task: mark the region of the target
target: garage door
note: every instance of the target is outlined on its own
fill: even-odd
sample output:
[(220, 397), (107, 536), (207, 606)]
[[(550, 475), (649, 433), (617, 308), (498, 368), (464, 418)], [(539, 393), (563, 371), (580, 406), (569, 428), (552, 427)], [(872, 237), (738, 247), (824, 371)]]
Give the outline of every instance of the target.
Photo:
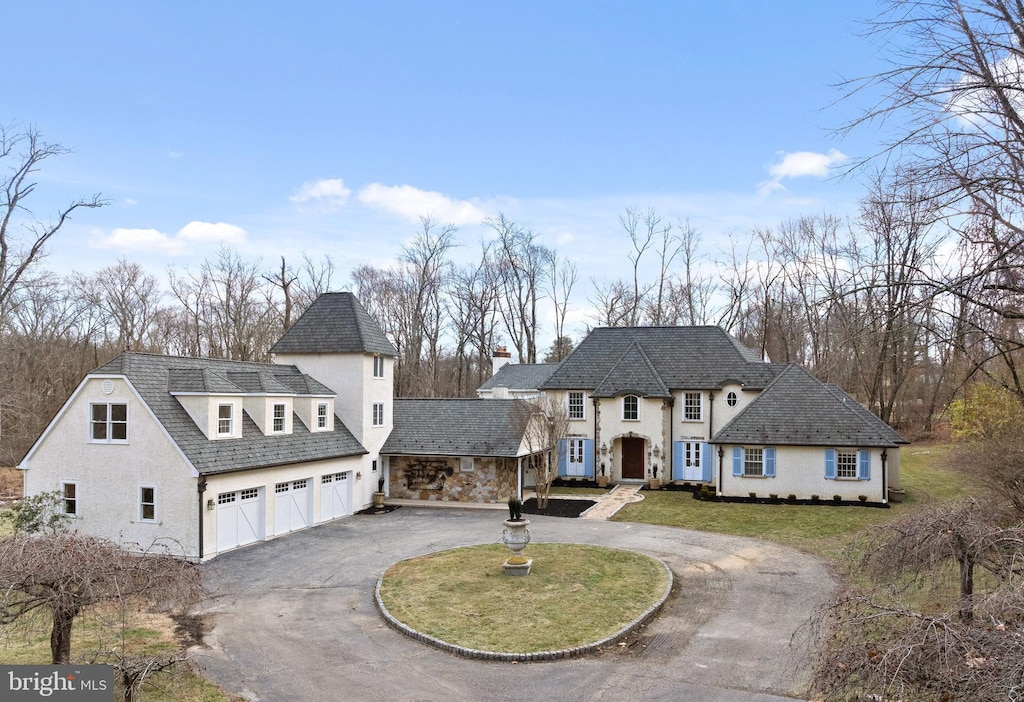
[(352, 514), (352, 485), (351, 472), (323, 475), (321, 479), (321, 522)]
[(312, 492), (307, 479), (292, 481), (275, 484), (275, 534), (280, 535), (312, 525), (312, 513), (311, 504)]
[(262, 491), (259, 487), (237, 491), (219, 493), (217, 499), (218, 504), (217, 519), (217, 547), (218, 552), (263, 540), (263, 528), (262, 523), (264, 511)]

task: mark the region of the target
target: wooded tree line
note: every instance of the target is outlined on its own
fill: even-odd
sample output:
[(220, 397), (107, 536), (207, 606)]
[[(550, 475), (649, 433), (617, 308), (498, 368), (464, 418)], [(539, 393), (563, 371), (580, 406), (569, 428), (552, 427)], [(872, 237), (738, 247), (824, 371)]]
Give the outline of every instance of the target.
[(886, 420), (910, 433), (926, 430), (965, 383), (983, 376), (1022, 396), (1018, 322), (1000, 306), (1009, 274), (1005, 269), (969, 278), (965, 274), (986, 249), (950, 227), (934, 193), (904, 168), (876, 176), (855, 220), (826, 214), (806, 216), (731, 238), (729, 248), (713, 256), (703, 248), (700, 233), (685, 222), (671, 223), (655, 210), (628, 209), (618, 218), (629, 263), (622, 278), (592, 279), (583, 304), (578, 270), (570, 258), (543, 244), (536, 231), (501, 214), (486, 223), (490, 231), (470, 263), (455, 263), (458, 228), (427, 218), (390, 267), (360, 266), (342, 278), (330, 257), (265, 263), (225, 247), (196, 268), (168, 269), (166, 287), (137, 263), (123, 259), (93, 274), (55, 275), (9, 230), (2, 239), (31, 260), (6, 287), (0, 302), (0, 462), (16, 462), (85, 373), (125, 350), (243, 360), (268, 360), (268, 349), (319, 293), (347, 287), (354, 291), (398, 349), (397, 396), (470, 396), (489, 375), (492, 350), (507, 344), (519, 362), (560, 361), (573, 347), (568, 316), (585, 303), (592, 326), (719, 324), (773, 361), (802, 363), (824, 381), (844, 386)]

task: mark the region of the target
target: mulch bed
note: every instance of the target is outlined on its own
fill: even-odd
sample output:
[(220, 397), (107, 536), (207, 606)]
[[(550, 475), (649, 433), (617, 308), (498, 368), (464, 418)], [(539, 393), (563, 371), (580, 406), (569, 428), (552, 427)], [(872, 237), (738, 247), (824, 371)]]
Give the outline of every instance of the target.
[(580, 500), (576, 499), (570, 500), (549, 498), (547, 510), (539, 510), (537, 507), (537, 502), (536, 498), (531, 498), (524, 502), (522, 510), (524, 514), (530, 514), (571, 518), (577, 518), (586, 510), (596, 503), (592, 500)]

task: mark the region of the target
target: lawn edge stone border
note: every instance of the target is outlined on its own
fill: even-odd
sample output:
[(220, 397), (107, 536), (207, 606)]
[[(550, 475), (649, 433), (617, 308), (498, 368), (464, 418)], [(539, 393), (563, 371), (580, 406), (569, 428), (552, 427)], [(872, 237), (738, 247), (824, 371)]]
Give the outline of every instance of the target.
[[(623, 549), (615, 549), (603, 546), (599, 547), (639, 554), (652, 559), (663, 566), (667, 576), (666, 587), (660, 598), (633, 621), (608, 637), (591, 643), (565, 649), (523, 653), (498, 652), (473, 649), (450, 643), (419, 631), (407, 625), (396, 618), (388, 611), (381, 598), (381, 588), (384, 576), (393, 563), (384, 570), (378, 579), (374, 591), (374, 604), (385, 621), (391, 628), (415, 640), (455, 655), (474, 660), (511, 662), (533, 662), (558, 660), (574, 658), (589, 654), (616, 643), (646, 624), (659, 612), (670, 595), (673, 587), (674, 576), (670, 568), (660, 559), (645, 553)], [(443, 549), (440, 553), (451, 549)]]

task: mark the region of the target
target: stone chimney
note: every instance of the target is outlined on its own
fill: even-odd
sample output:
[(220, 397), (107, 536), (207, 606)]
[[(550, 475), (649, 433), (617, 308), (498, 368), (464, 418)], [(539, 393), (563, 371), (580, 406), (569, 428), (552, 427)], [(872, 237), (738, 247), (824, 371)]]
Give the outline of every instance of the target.
[(511, 363), (512, 356), (505, 346), (500, 346), (492, 353), (492, 375), (496, 374), (502, 367)]

